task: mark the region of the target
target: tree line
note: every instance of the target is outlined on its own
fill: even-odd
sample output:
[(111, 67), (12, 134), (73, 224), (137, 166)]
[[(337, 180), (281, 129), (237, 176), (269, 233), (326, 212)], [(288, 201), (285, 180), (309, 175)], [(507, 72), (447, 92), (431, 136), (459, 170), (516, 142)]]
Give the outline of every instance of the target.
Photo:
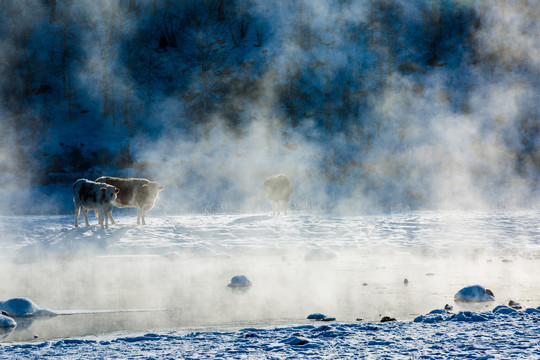
[[(251, 0), (96, 0), (0, 0), (0, 38), (4, 52), (0, 65), (0, 96), (6, 119), (15, 119), (13, 129), (20, 145), (25, 138), (38, 141), (43, 129), (60, 126), (65, 123), (93, 121), (97, 126), (125, 128), (130, 136), (160, 130), (164, 122), (156, 120), (154, 111), (157, 104), (166, 101), (176, 109), (166, 121), (168, 127), (190, 130), (210, 126), (217, 115), (233, 131), (240, 132), (261, 113), (274, 115), (285, 129), (296, 129), (308, 122), (328, 134), (342, 134), (367, 150), (381, 134), (381, 127), (396, 120), (393, 101), (380, 102), (396, 85), (397, 78), (408, 78), (421, 93), (424, 79), (430, 73), (462, 69), (464, 63), (487, 76), (495, 70), (509, 65), (483, 49), (475, 36), (484, 26), (483, 2), (458, 0), (417, 0), (409, 4), (396, 0), (330, 0), (326, 2), (330, 11), (323, 13), (306, 1), (259, 2)], [(468, 92), (473, 85), (463, 73), (463, 82), (459, 87), (441, 85), (443, 95), (463, 113), (468, 112)], [(528, 117), (524, 122), (523, 141), (530, 147), (530, 133), (538, 130)], [(350, 13), (351, 9), (358, 9), (358, 15)]]

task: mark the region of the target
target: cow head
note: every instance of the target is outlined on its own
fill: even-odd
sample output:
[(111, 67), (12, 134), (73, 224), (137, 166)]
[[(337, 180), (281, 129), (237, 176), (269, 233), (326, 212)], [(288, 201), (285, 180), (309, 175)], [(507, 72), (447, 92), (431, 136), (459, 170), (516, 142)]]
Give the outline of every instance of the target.
[(115, 187), (110, 185), (107, 185), (100, 188), (101, 194), (100, 199), (100, 203), (102, 204), (106, 202), (114, 202), (116, 199), (119, 189)]
[(148, 185), (149, 192), (156, 197), (158, 196), (159, 192), (163, 190), (165, 188), (157, 182), (150, 182)]
[(267, 196), (267, 197), (271, 195), (273, 187), (273, 179), (271, 178), (267, 178), (264, 182), (261, 196)]

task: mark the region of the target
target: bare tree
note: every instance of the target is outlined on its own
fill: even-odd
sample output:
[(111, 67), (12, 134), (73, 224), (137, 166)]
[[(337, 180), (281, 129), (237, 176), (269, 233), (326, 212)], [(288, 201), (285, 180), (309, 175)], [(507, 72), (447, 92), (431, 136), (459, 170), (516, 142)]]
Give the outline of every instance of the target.
[[(370, 9), (371, 14), (369, 18), (371, 22), (368, 25), (372, 32), (372, 41), (370, 45), (377, 57), (379, 66), (378, 85), (377, 87), (379, 91), (392, 91), (393, 87), (393, 74), (397, 68), (399, 62), (399, 58), (405, 52), (407, 26), (402, 20), (403, 10), (400, 4), (394, 0), (374, 0)], [(385, 115), (386, 121), (390, 120), (392, 109), (392, 100), (386, 101)], [(377, 135), (379, 135), (380, 124), (377, 125)]]
[(51, 0), (50, 11), (50, 16), (49, 21), (50, 23), (54, 23), (56, 20), (56, 0)]
[(103, 104), (103, 115), (108, 116), (112, 116), (113, 124), (116, 125), (115, 98), (116, 85), (114, 81), (115, 65), (115, 59), (119, 57), (118, 46), (124, 38), (124, 22), (126, 21), (124, 12), (120, 8), (118, 2), (113, 0), (100, 0), (100, 6), (90, 7), (89, 20), (89, 32), (94, 43), (98, 55), (92, 58), (92, 62), (96, 67), (96, 72), (101, 74), (101, 88)]
[(219, 79), (223, 80), (227, 72), (223, 72), (227, 66), (228, 58), (242, 41), (242, 27), (240, 27), (240, 36), (236, 36), (231, 30), (235, 18), (231, 17), (221, 20), (219, 15), (221, 0), (190, 0), (184, 2), (183, 15), (181, 22), (184, 26), (178, 34), (181, 44), (180, 55), (184, 62), (189, 66), (195, 67), (194, 80), (190, 92), (197, 105), (199, 121), (206, 121), (211, 110), (210, 101), (219, 95)]
[(30, 153), (33, 149), (26, 144), (36, 144), (36, 140), (44, 126), (43, 119), (34, 113), (36, 96), (41, 90), (46, 96), (50, 87), (45, 84), (45, 76), (47, 72), (47, 64), (44, 57), (46, 44), (40, 43), (36, 44), (36, 40), (40, 34), (40, 25), (36, 19), (46, 18), (47, 10), (43, 5), (27, 2), (8, 0), (1, 3), (0, 21), (3, 55), (0, 65), (0, 110), (6, 125), (4, 130), (13, 131), (9, 136), (15, 148), (9, 150), (20, 169), (35, 169), (34, 160)]
[(69, 0), (60, 0), (54, 4), (56, 8), (55, 11), (56, 15), (55, 28), (59, 34), (60, 42), (60, 49), (54, 50), (61, 55), (60, 72), (63, 91), (62, 92), (64, 98), (67, 98), (68, 104), (68, 119), (73, 121), (73, 100), (75, 96), (75, 92), (72, 82), (72, 73), (73, 61), (76, 51), (80, 44), (77, 34), (78, 29), (82, 28), (84, 24), (83, 18), (73, 10), (73, 1)]

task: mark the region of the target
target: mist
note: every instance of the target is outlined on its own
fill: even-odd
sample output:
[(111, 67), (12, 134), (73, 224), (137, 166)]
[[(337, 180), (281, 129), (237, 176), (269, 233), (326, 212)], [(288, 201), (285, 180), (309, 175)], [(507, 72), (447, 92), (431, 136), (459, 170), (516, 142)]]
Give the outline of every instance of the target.
[[(309, 81), (325, 85), (334, 73), (350, 67), (352, 52), (347, 46), (347, 27), (362, 26), (369, 15), (369, 8), (351, 4), (331, 5), (327, 2), (311, 2), (298, 5), (283, 5), (270, 9), (261, 4), (253, 7), (271, 19), (279, 19), (268, 45), (275, 55), (254, 90), (258, 97), (247, 106), (244, 125), (230, 129), (222, 115), (214, 113), (199, 135), (187, 140), (174, 131), (148, 145), (151, 150), (138, 150), (135, 157), (157, 164), (151, 175), (182, 188), (177, 196), (192, 204), (202, 199), (199, 209), (261, 210), (262, 200), (256, 198), (262, 180), (271, 174), (284, 173), (290, 176), (295, 186), (293, 206), (304, 209), (323, 208), (344, 211), (397, 208), (454, 208), (533, 207), (537, 205), (536, 159), (528, 157), (523, 164), (523, 142), (534, 148), (538, 122), (534, 110), (536, 83), (518, 74), (523, 62), (533, 71), (527, 51), (514, 52), (516, 70), (508, 70), (508, 60), (495, 44), (501, 37), (500, 21), (494, 20), (504, 3), (491, 3), (481, 14), (488, 25), (469, 35), (480, 43), (474, 54), (464, 50), (448, 59), (452, 63), (412, 76), (396, 72), (383, 81), (383, 90), (375, 90), (368, 97), (371, 117), (383, 120), (365, 120), (361, 132), (345, 127), (340, 134), (321, 127), (310, 117), (297, 119), (298, 124), (292, 128), (284, 127), (287, 115), (276, 110), (279, 94), (272, 90), (271, 79), (300, 71), (308, 62), (321, 61), (324, 67)], [(482, 65), (473, 56), (481, 59), (494, 56), (502, 61), (503, 70), (492, 64)], [(419, 14), (422, 4), (406, 6), (405, 14)], [(516, 41), (522, 46), (531, 43), (527, 31)], [(517, 5), (504, 11), (519, 15), (524, 8)], [(298, 8), (305, 34), (298, 36)], [(360, 61), (367, 63), (374, 61), (360, 52)], [(319, 45), (306, 46), (306, 36)], [(242, 103), (245, 99), (231, 98), (232, 103)], [(196, 183), (189, 182), (189, 175), (195, 175)], [(530, 19), (523, 19), (521, 23), (531, 23)], [(367, 73), (379, 71), (368, 68)]]
[[(346, 212), (382, 211), (399, 208), (451, 208), (535, 207), (538, 203), (538, 115), (536, 110), (538, 81), (532, 74), (538, 73), (536, 5), (498, 1), (480, 4), (457, 1), (425, 2), (392, 2), (304, 1), (293, 4), (238, 1), (219, 9), (218, 2), (172, 4), (148, 1), (126, 2), (57, 2), (55, 10), (39, 2), (4, 2), (1, 74), (2, 100), (2, 193), (9, 198), (14, 189), (23, 196), (2, 205), (2, 213), (70, 212), (70, 184), (78, 178), (105, 175), (149, 177), (166, 185), (166, 194), (155, 209), (168, 213), (220, 211), (262, 211), (268, 208), (259, 193), (265, 177), (279, 173), (287, 174), (293, 183), (293, 209), (325, 209)], [(199, 16), (200, 33), (191, 32), (191, 17)], [(165, 18), (165, 29), (156, 21)]]
[[(524, 306), (534, 306), (538, 301), (538, 285), (534, 277), (538, 253), (532, 238), (511, 242), (521, 234), (534, 229), (534, 215), (523, 213), (507, 218), (515, 225), (505, 230), (492, 225), (493, 216), (472, 216), (461, 213), (446, 213), (434, 218), (431, 213), (426, 215), (409, 215), (338, 218), (325, 221), (316, 218), (268, 219), (238, 216), (225, 227), (223, 216), (165, 218), (158, 224), (136, 229), (126, 223), (108, 230), (105, 237), (99, 229), (70, 229), (71, 217), (62, 217), (61, 228), (28, 225), (35, 219), (24, 220), (26, 236), (32, 235), (33, 242), (17, 250), (18, 257), (10, 257), (4, 251), (0, 271), (4, 299), (26, 295), (42, 306), (64, 314), (52, 319), (36, 319), (29, 330), (21, 329), (15, 336), (23, 341), (37, 333), (43, 339), (125, 330), (140, 331), (181, 327), (191, 329), (227, 329), (239, 326), (268, 326), (282, 323), (307, 323), (307, 314), (318, 312), (337, 317), (342, 322), (368, 321), (377, 322), (386, 314), (405, 321), (451, 302), (455, 293), (463, 286), (478, 283), (487, 286), (494, 292), (499, 303), (518, 298)], [(253, 284), (247, 291), (236, 292), (227, 286), (232, 277), (244, 273)], [(58, 237), (51, 241), (40, 241), (37, 233), (71, 233), (64, 239)], [(486, 304), (455, 304), (456, 309), (485, 311)], [(468, 246), (459, 246), (465, 235)], [(503, 247), (494, 245), (499, 239), (505, 243)], [(119, 217), (121, 223), (128, 222), (128, 217)]]

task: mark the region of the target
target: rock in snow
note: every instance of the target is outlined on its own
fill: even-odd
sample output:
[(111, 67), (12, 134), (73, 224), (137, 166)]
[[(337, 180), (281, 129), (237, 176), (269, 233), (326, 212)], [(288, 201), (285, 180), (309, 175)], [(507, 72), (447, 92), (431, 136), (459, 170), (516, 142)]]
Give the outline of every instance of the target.
[(14, 298), (4, 301), (0, 301), (0, 310), (4, 311), (11, 316), (18, 316), (22, 317), (31, 316), (53, 316), (57, 314), (52, 311), (47, 309), (42, 309), (37, 306), (32, 300), (25, 298)]
[(307, 319), (321, 321), (334, 321), (337, 319), (334, 317), (329, 317), (321, 313), (314, 313), (309, 315), (308, 315)]
[(472, 285), (474, 286), (469, 286), (462, 289), (455, 294), (454, 299), (455, 301), (470, 302), (479, 302), (494, 301), (495, 299), (494, 295), (490, 290), (483, 287), (479, 285)]
[(309, 315), (308, 315), (307, 319), (314, 320), (321, 320), (325, 318), (327, 316), (321, 313), (314, 313)]

